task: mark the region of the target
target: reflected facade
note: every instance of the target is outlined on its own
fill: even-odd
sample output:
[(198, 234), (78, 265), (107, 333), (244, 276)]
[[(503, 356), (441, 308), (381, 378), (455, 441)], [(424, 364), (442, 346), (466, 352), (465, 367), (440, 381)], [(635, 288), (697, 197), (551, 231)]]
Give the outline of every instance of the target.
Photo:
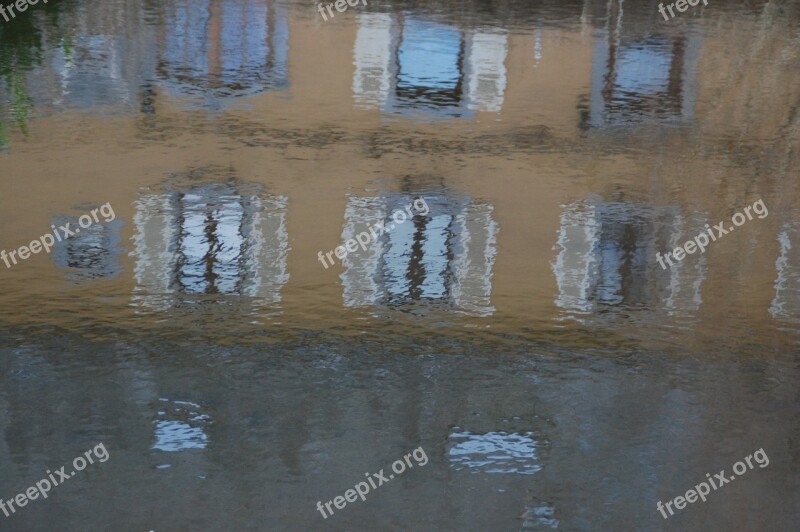
[[(796, 173), (800, 143), (800, 4), (792, 15), (787, 1), (717, 4), (665, 26), (653, 4), (614, 0), (547, 0), (503, 4), (405, 1), (359, 7), (322, 24), (311, 3), (240, 0), (60, 0), (64, 40), (46, 20), (41, 1), (28, 20), (44, 26), (38, 46), (26, 33), (12, 55), (0, 21), (0, 94), (13, 149), (2, 155), (4, 247), (10, 250), (46, 231), (53, 214), (79, 215), (87, 202), (110, 202), (124, 226), (100, 224), (54, 251), (3, 271), (0, 339), (0, 493), (13, 494), (102, 440), (114, 458), (90, 468), (48, 502), (22, 509), (7, 522), (15, 530), (38, 530), (53, 522), (67, 530), (160, 529), (318, 530), (333, 522), (340, 529), (412, 530), (647, 529), (662, 521), (654, 502), (694, 485), (713, 463), (722, 468), (763, 446), (773, 463), (730, 492), (676, 517), (692, 528), (792, 530), (799, 516), (795, 486), (800, 470), (797, 355), (800, 309), (800, 235)], [(419, 446), (429, 459), (365, 502), (325, 520), (313, 506), (328, 500)], [(771, 213), (663, 270), (656, 258), (761, 197)], [(316, 256), (380, 223), (394, 228), (333, 266), (323, 267)], [(431, 210), (397, 224), (392, 214), (422, 197)], [(40, 103), (92, 112), (38, 113)], [(28, 139), (14, 125), (31, 106)], [(73, 272), (101, 282), (64, 283)], [(42, 56), (24, 65), (22, 45)], [(292, 15), (282, 27), (280, 8)]]
[[(168, 95), (196, 97), (205, 108), (222, 108), (226, 97), (250, 96), (272, 90), (285, 90), (289, 85), (287, 66), (289, 47), (289, 8), (283, 4), (253, 0), (182, 0), (160, 4), (157, 8), (116, 0), (109, 0), (85, 6), (67, 6), (59, 15), (60, 25), (76, 35), (62, 37), (59, 30), (46, 24), (37, 24), (41, 29), (30, 28), (37, 38), (25, 52), (45, 67), (27, 73), (7, 88), (0, 84), (0, 99), (12, 98), (24, 89), (28, 106), (87, 109), (105, 107), (130, 111), (142, 108), (155, 87), (163, 88)], [(5, 58), (0, 53), (0, 72)]]

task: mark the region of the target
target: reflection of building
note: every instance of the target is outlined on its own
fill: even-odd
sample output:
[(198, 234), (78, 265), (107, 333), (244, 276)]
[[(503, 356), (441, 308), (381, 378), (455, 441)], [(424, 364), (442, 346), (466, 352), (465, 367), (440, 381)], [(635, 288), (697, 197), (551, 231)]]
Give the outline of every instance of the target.
[[(152, 97), (154, 86), (166, 88), (167, 93), (192, 96), (200, 95), (210, 100), (210, 106), (219, 106), (219, 98), (255, 94), (274, 89), (283, 89), (289, 86), (287, 67), (289, 30), (288, 7), (271, 1), (249, 0), (178, 0), (161, 4), (158, 9), (119, 0), (92, 2), (91, 9), (66, 10), (60, 14), (60, 24), (76, 37), (58, 37), (59, 46), (45, 46), (42, 52), (42, 62), (49, 67), (27, 73), (31, 99), (36, 106), (70, 107), (122, 106), (128, 110), (145, 107), (143, 100)], [(53, 30), (44, 24), (41, 29), (44, 39), (56, 40)], [(153, 16), (161, 18), (156, 25), (152, 23)], [(0, 96), (6, 96), (4, 87), (0, 87)]]
[(609, 27), (597, 30), (595, 40), (592, 75), (591, 109), (589, 119), (591, 126), (596, 127), (619, 125), (630, 126), (631, 122), (651, 117), (693, 120), (696, 85), (696, 71), (702, 40), (697, 34), (691, 33), (685, 36), (663, 37), (649, 34), (638, 36), (626, 36), (622, 27), (622, 10), (620, 6), (617, 16), (612, 16), (613, 10), (609, 10)]
[(392, 197), (362, 198), (352, 197), (348, 200), (342, 237), (344, 241), (382, 222), (394, 227), (371, 244), (366, 250), (348, 254), (342, 262), (346, 269), (342, 275), (345, 306), (359, 306), (424, 301), (435, 303), (444, 303), (456, 309), (470, 314), (483, 315), (492, 313), (491, 298), (491, 280), (495, 254), (496, 225), (492, 218), (492, 208), (486, 205), (455, 201), (442, 196), (424, 197), (430, 211), (425, 215), (417, 215), (401, 224), (392, 223), (391, 215), (409, 202), (409, 198)]
[(170, 87), (187, 94), (210, 93), (220, 96), (250, 94), (287, 87), (288, 23), (288, 12), (284, 6), (257, 0), (191, 0), (167, 3), (167, 21), (163, 47), (160, 52), (159, 75)]
[(569, 313), (588, 314), (618, 306), (629, 308), (664, 308), (671, 313), (695, 312), (702, 302), (701, 289), (707, 270), (705, 255), (699, 254), (687, 257), (664, 270), (656, 260), (656, 252), (664, 253), (675, 248), (704, 230), (703, 222), (698, 219), (686, 220), (677, 208), (654, 208), (628, 203), (599, 203), (582, 202), (566, 206), (562, 213), (558, 245), (561, 249), (553, 266), (559, 290), (555, 304)]
[(355, 73), (353, 83), (353, 90), (357, 102), (368, 107), (378, 107), (387, 113), (410, 114), (421, 112), (433, 116), (467, 116), (474, 111), (499, 111), (502, 107), (506, 84), (507, 36), (500, 33), (466, 33), (456, 27), (403, 15), (376, 13), (361, 13), (359, 17), (359, 27), (354, 50)]
[(120, 245), (121, 239), (120, 232), (123, 224), (119, 219), (107, 222), (94, 223), (88, 227), (80, 227), (77, 218), (63, 217), (53, 222), (53, 226), (59, 227), (69, 223), (73, 231), (79, 227), (79, 233), (55, 243), (51, 253), (53, 261), (57, 267), (70, 270), (70, 277), (79, 280), (84, 280), (115, 277), (122, 271), (121, 258), (124, 252)]
[[(123, 107), (127, 110), (137, 106), (139, 87), (142, 79), (151, 79), (154, 75), (156, 64), (156, 43), (153, 28), (128, 22), (132, 28), (115, 28), (122, 36), (113, 33), (103, 34), (86, 33), (66, 42), (61, 46), (48, 47), (43, 51), (44, 61), (49, 68), (38, 69), (30, 73), (31, 97), (37, 106), (63, 108)], [(103, 11), (108, 10), (108, 17), (116, 16), (117, 11), (121, 6), (103, 4), (97, 7)], [(83, 20), (82, 25), (90, 24), (96, 20), (89, 21)]]
[(210, 184), (191, 187), (187, 190), (144, 195), (137, 201), (135, 220), (135, 275), (139, 299), (147, 304), (161, 308), (174, 303), (174, 294), (213, 294), (249, 296), (269, 303), (281, 301), (280, 290), (288, 279), (286, 268), (288, 241), (285, 225), (286, 199), (282, 197), (264, 197), (256, 195), (242, 195), (234, 185)]
[(775, 283), (775, 295), (770, 308), (770, 313), (773, 318), (790, 321), (800, 321), (800, 270), (798, 266), (800, 262), (800, 226), (792, 223), (786, 223), (778, 237), (780, 255), (776, 261), (777, 277)]

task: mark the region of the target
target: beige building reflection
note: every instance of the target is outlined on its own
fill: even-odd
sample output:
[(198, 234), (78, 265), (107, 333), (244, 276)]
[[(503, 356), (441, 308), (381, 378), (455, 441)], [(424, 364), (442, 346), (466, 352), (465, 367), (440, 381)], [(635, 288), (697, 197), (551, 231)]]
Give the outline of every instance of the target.
[[(743, 126), (749, 135), (742, 146), (757, 147), (764, 138), (782, 138), (770, 124), (781, 123), (778, 106), (764, 117), (744, 103), (761, 90), (760, 79), (792, 79), (779, 64), (748, 59), (748, 68), (759, 67), (740, 90), (718, 99), (719, 78), (734, 78), (739, 69), (731, 39), (695, 28), (666, 31), (627, 2), (588, 2), (563, 9), (573, 23), (538, 21), (526, 32), (476, 28), (460, 17), (361, 10), (324, 27), (290, 7), (285, 28), (277, 5), (243, 0), (161, 3), (154, 12), (167, 22), (162, 26), (142, 24), (146, 14), (128, 6), (136, 16), (119, 20), (104, 6), (82, 22), (88, 36), (127, 34), (129, 48), (109, 49), (107, 64), (98, 60), (114, 40), (89, 36), (76, 42), (68, 64), (63, 48), (46, 49), (44, 66), (30, 73), (34, 102), (68, 96), (70, 105), (103, 107), (111, 96), (122, 103), (143, 97), (138, 113), (154, 117), (151, 130), (161, 138), (186, 134), (174, 153), (200, 164), (227, 164), (232, 148), (242, 165), (285, 198), (272, 206), (262, 205), (262, 214), (284, 212), (286, 198), (293, 198), (293, 210), (280, 231), (292, 231), (294, 253), (286, 262), (257, 249), (225, 224), (248, 226), (251, 214), (232, 214), (207, 235), (186, 225), (194, 210), (171, 192), (143, 194), (133, 204), (137, 213), (127, 212), (141, 183), (158, 187), (161, 171), (135, 163), (97, 200), (113, 202), (126, 225), (120, 238), (127, 244), (133, 229), (134, 257), (102, 270), (135, 274), (105, 276), (163, 309), (186, 297), (204, 294), (261, 294), (269, 301), (280, 301), (286, 317), (323, 326), (350, 318), (335, 309), (426, 301), (480, 315), (502, 315), (493, 328), (550, 327), (553, 317), (650, 306), (673, 314), (694, 313), (702, 306), (704, 318), (731, 304), (734, 291), (715, 296), (707, 283), (730, 274), (727, 264), (715, 262), (725, 247), (662, 271), (653, 256), (700, 232), (689, 212), (721, 212), (744, 198), (745, 183), (736, 177), (724, 198), (706, 196), (712, 181), (688, 178), (706, 173), (719, 182), (738, 170), (738, 159), (718, 167), (715, 157), (693, 159), (692, 167), (675, 167), (673, 150), (725, 155)], [(486, 200), (442, 212), (420, 235), (399, 231), (347, 260), (340, 288), (333, 269), (322, 272), (315, 255), (340, 243), (343, 215), (346, 234), (391, 214), (390, 198), (346, 197), (347, 191), (397, 185), (401, 175), (420, 172), (425, 167), (445, 175), (450, 186)], [(794, 234), (789, 227), (778, 243), (773, 228), (759, 270), (775, 290), (739, 306), (755, 320), (794, 314)], [(266, 88), (279, 86), (284, 75), (291, 104), (274, 93), (239, 99), (252, 109), (227, 109), (223, 121), (218, 115), (190, 114), (168, 94), (247, 94), (252, 80), (269, 78)], [(637, 122), (683, 126), (652, 129), (658, 133), (681, 132), (653, 151), (652, 137), (626, 138), (626, 150), (608, 149), (617, 125)], [(141, 145), (147, 157), (158, 157), (163, 147), (120, 122), (107, 131), (128, 145)], [(608, 195), (613, 186), (641, 200), (641, 205), (581, 201), (563, 209), (559, 206), (593, 194)], [(447, 128), (400, 118), (385, 127), (385, 113), (468, 118)], [(301, 185), (293, 178), (257, 174), (267, 164), (324, 184), (321, 189)], [(262, 231), (263, 246), (284, 250), (289, 236), (274, 228)], [(71, 205), (82, 201), (85, 188), (59, 187), (51, 193)], [(70, 176), (92, 176), (92, 164), (69, 161)], [(18, 168), (44, 170), (32, 155), (18, 152)], [(726, 74), (699, 75), (717, 57)], [(192, 247), (212, 238), (225, 246), (217, 251)], [(81, 154), (87, 162), (100, 146), (94, 137)], [(109, 153), (102, 164), (121, 169), (122, 157)], [(153, 33), (159, 27), (186, 28), (182, 34)], [(496, 219), (505, 229), (491, 246)], [(29, 225), (14, 230), (37, 233), (32, 217)], [(18, 207), (34, 213), (38, 205), (31, 201)], [(326, 303), (312, 309), (310, 293)], [(235, 210), (248, 212), (250, 200), (243, 200)], [(87, 117), (87, 130), (104, 125)], [(420, 261), (408, 249), (422, 249)], [(490, 258), (502, 246), (501, 261)], [(65, 14), (70, 25), (81, 17)], [(280, 287), (291, 269), (293, 280)], [(586, 129), (597, 135), (586, 143)], [(241, 89), (227, 84), (241, 79)]]
[(213, 183), (168, 192), (142, 195), (136, 203), (134, 244), (136, 261), (134, 271), (135, 281), (134, 300), (150, 308), (163, 310), (192, 295), (235, 295), (255, 298), (264, 303), (276, 303), (281, 301), (281, 289), (288, 279), (287, 267), (288, 239), (285, 224), (287, 201), (286, 197), (274, 197), (243, 193), (236, 185)]
[(347, 203), (342, 240), (347, 240), (377, 224), (394, 225), (393, 229), (372, 242), (366, 250), (348, 254), (342, 261), (345, 271), (341, 274), (344, 304), (348, 307), (404, 304), (423, 301), (472, 315), (484, 316), (495, 312), (491, 302), (492, 278), (498, 228), (492, 217), (493, 210), (491, 206), (441, 195), (422, 195), (430, 210), (426, 215), (419, 215), (400, 224), (393, 224), (391, 216), (416, 198), (400, 194), (375, 197), (350, 197)]

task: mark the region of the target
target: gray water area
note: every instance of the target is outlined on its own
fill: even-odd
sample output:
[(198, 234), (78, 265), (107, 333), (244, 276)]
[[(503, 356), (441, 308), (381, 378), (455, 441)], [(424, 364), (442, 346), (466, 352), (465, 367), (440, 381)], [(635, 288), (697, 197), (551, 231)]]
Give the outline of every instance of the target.
[[(800, 201), (800, 3), (789, 1), (707, 3), (664, 21), (655, 1), (360, 2), (325, 22), (313, 3), (262, 0), (60, 1), (33, 6), (0, 29), (0, 250), (12, 251), (106, 203), (114, 212), (44, 252), (0, 266), (0, 501), (8, 502), (63, 466), (74, 476), (0, 518), (0, 530), (792, 530), (800, 515)], [(658, 508), (761, 450), (768, 458), (699, 499), (665, 519)], [(721, 223), (728, 233), (664, 269), (656, 259)], [(391, 479), (329, 515), (317, 510), (380, 471)], [(379, 223), (391, 228), (356, 250), (323, 265), (322, 256)], [(74, 460), (101, 443), (110, 457), (79, 468)], [(420, 198), (427, 209), (401, 222), (393, 215)], [(391, 466), (421, 448), (426, 456), (399, 473)], [(735, 216), (761, 201), (765, 209), (737, 224)]]

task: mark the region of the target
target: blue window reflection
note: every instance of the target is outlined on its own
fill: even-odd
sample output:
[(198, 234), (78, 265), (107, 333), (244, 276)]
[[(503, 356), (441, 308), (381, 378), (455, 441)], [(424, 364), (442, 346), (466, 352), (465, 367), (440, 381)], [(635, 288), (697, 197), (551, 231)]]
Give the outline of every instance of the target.
[(380, 109), (387, 113), (405, 115), (421, 115), (428, 118), (472, 117), (476, 111), (499, 112), (502, 107), (506, 86), (506, 72), (505, 63), (508, 47), (507, 37), (504, 32), (465, 32), (453, 26), (422, 20), (411, 16), (388, 14), (365, 13), (358, 16), (359, 25), (354, 52), (355, 71), (353, 81), (353, 93), (358, 106)]
[[(124, 223), (120, 220), (114, 220), (106, 223), (102, 220), (87, 227), (79, 227), (78, 217), (68, 217), (64, 216), (53, 221), (52, 225), (58, 228), (68, 223), (71, 230), (80, 229), (79, 233), (55, 243), (52, 252), (52, 260), (57, 267), (68, 270), (68, 278), (75, 280), (86, 280), (116, 277), (122, 270), (121, 258), (125, 251), (121, 245), (121, 230)], [(59, 236), (63, 233), (58, 231)]]

